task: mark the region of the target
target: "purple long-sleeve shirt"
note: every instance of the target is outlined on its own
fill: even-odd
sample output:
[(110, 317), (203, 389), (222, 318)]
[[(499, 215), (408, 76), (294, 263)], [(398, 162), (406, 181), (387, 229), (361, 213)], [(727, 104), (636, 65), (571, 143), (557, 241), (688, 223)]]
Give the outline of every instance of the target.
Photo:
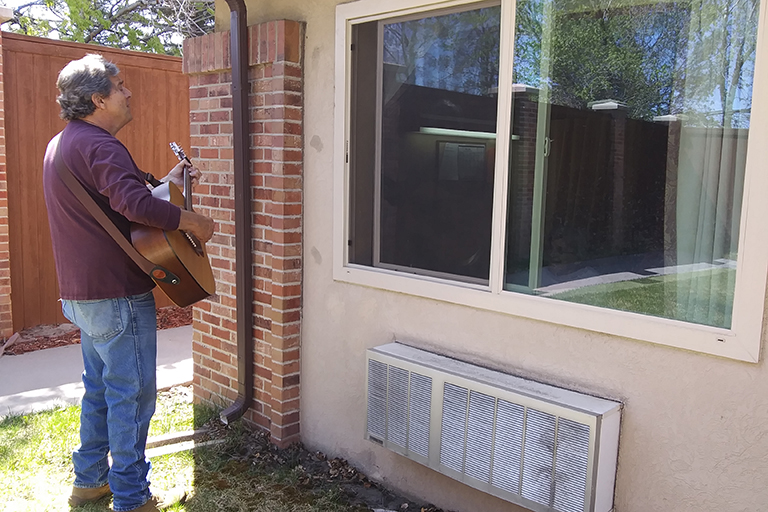
[[(147, 292), (154, 287), (153, 281), (137, 266), (71, 192), (58, 175), (54, 161), (55, 154), (50, 143), (44, 159), (43, 183), (61, 298), (75, 300), (90, 300), (123, 297)], [(125, 236), (130, 239), (130, 223), (138, 223), (166, 230), (174, 230), (178, 228), (181, 213), (178, 207), (168, 202), (153, 197), (145, 184), (143, 173), (137, 167), (125, 146), (107, 131), (84, 121), (75, 120), (68, 123), (61, 136), (60, 145), (63, 160), (75, 176)]]

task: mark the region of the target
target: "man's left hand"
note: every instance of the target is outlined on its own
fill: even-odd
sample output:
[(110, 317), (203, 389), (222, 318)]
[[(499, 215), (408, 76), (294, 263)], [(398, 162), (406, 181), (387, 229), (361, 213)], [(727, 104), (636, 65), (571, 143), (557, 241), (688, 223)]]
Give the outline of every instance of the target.
[(183, 177), (184, 169), (189, 168), (190, 175), (192, 179), (193, 186), (198, 183), (202, 175), (199, 169), (191, 164), (186, 160), (182, 160), (175, 166), (171, 170), (165, 177), (160, 180), (163, 182), (172, 182), (178, 186), (179, 188), (183, 190), (184, 182)]

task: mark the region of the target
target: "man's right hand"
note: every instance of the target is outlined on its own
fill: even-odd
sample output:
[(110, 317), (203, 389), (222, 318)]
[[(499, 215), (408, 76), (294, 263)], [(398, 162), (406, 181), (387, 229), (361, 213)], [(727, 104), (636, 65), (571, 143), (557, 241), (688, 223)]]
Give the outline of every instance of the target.
[(179, 225), (178, 229), (190, 232), (198, 238), (203, 243), (205, 243), (212, 238), (214, 231), (214, 223), (213, 219), (191, 211), (182, 209)]

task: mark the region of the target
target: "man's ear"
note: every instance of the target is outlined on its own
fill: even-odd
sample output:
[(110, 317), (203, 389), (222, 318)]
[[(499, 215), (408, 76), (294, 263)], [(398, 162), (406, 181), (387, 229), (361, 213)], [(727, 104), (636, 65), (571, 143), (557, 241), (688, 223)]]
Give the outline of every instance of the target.
[(93, 93), (91, 97), (92, 102), (96, 108), (100, 108), (103, 104), (104, 97), (101, 94), (97, 93)]

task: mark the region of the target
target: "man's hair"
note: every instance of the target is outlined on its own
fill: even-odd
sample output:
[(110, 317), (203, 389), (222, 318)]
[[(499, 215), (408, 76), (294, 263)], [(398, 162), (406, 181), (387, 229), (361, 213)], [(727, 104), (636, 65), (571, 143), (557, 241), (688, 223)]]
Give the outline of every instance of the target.
[(61, 108), (60, 117), (67, 121), (84, 118), (93, 113), (96, 108), (92, 100), (92, 94), (99, 94), (107, 98), (112, 93), (112, 83), (109, 78), (117, 75), (119, 71), (118, 67), (105, 59), (101, 54), (89, 54), (82, 58), (70, 62), (60, 71), (56, 84), (60, 93), (56, 100)]

